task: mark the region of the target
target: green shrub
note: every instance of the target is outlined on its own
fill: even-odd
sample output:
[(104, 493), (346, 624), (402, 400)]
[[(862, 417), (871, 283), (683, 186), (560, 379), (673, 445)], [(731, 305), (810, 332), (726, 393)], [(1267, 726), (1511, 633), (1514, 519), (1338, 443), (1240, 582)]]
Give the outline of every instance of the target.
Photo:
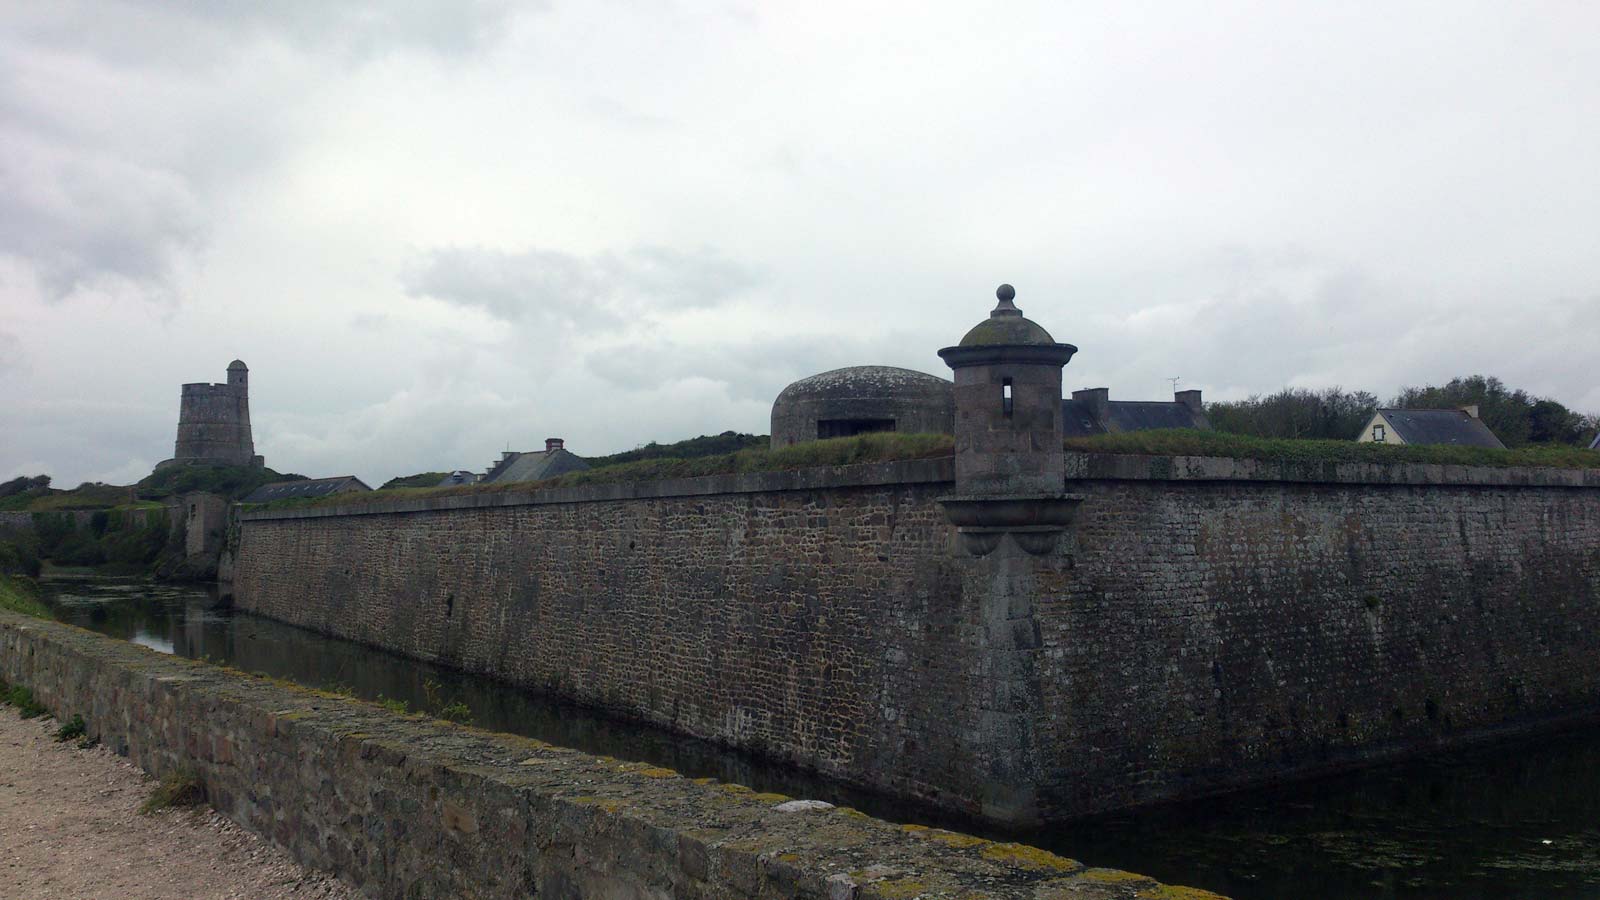
[(75, 714), (69, 722), (62, 724), (56, 733), (55, 738), (56, 742), (64, 742), (83, 737), (86, 733), (86, 724), (80, 714)]
[(0, 535), (0, 575), (17, 575), (35, 578), (40, 574), (42, 565), (37, 550), (37, 539), (29, 532), (19, 531)]
[(22, 719), (32, 719), (48, 713), (48, 709), (38, 702), (28, 688), (21, 686), (10, 686), (3, 698), (4, 704), (15, 707)]
[(54, 561), (60, 564), (70, 566), (97, 566), (106, 562), (106, 557), (99, 541), (86, 532), (72, 532), (60, 541), (55, 547), (51, 556)]
[(377, 702), (386, 709), (392, 712), (404, 715), (409, 713), (409, 703), (402, 699), (386, 698), (380, 695)]

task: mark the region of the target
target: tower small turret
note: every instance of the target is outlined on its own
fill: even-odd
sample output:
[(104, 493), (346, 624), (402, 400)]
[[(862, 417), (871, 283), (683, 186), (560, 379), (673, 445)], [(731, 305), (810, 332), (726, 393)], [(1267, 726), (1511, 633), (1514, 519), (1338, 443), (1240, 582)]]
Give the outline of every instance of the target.
[(945, 510), (971, 552), (981, 555), (993, 550), (1008, 532), (1030, 553), (1046, 553), (1055, 543), (1055, 536), (1070, 519), (1076, 499), (1064, 493), (1062, 369), (1076, 351), (1076, 346), (1056, 342), (1044, 328), (1024, 317), (1014, 303), (1015, 289), (1003, 283), (996, 292), (998, 303), (988, 318), (969, 330), (958, 345), (939, 350), (940, 357), (954, 370), (956, 495), (944, 499)]
[(227, 368), (227, 382), (239, 395), (248, 396), (248, 368), (242, 360), (234, 359)]

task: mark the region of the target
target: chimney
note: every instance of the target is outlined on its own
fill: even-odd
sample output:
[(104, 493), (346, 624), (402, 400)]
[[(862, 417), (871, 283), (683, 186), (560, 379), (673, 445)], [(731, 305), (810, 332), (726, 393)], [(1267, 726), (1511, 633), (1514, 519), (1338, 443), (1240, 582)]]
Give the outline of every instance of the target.
[(564, 440), (561, 438), (546, 438), (546, 453), (564, 449)]
[(1476, 419), (1479, 418), (1479, 405), (1476, 404), (1461, 406), (1461, 410), (1469, 415), (1469, 417)]
[(1174, 397), (1175, 402), (1183, 404), (1196, 413), (1203, 413), (1202, 391), (1197, 389), (1175, 392)]
[(1085, 404), (1089, 407), (1096, 422), (1103, 424), (1109, 419), (1109, 388), (1092, 388), (1072, 391), (1072, 399)]

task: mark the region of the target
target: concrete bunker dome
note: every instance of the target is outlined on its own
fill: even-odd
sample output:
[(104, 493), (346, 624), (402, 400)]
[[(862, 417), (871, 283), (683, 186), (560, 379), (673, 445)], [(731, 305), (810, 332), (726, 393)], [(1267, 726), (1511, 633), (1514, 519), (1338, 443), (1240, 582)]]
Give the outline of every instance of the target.
[(857, 366), (831, 370), (801, 379), (787, 386), (774, 401), (771, 422), (771, 446), (775, 448), (815, 440), (877, 431), (951, 433), (954, 420), (954, 386), (951, 381), (917, 371), (889, 366)]

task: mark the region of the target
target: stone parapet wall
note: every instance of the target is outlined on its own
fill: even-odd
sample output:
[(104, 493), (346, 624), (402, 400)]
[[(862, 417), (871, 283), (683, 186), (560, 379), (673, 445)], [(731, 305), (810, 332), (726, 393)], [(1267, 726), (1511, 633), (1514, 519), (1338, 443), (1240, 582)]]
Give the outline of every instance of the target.
[(1204, 892), (1169, 887), (1123, 872), (1090, 868), (1033, 848), (878, 821), (847, 809), (782, 810), (789, 798), (680, 777), (669, 770), (593, 757), (527, 739), (476, 731), (164, 655), (65, 625), (0, 612), (0, 679), (27, 687), (59, 717), (83, 715), (90, 734), (156, 775), (185, 771), (197, 775), (218, 811), (284, 847), (308, 866), (332, 870), (377, 897), (578, 898), (802, 898), (836, 900), (913, 897), (1019, 900), (1214, 897)]
[(1052, 819), (1236, 786), (1535, 727), (1600, 710), (1600, 476), (1596, 471), (1405, 465), (1275, 463), (1248, 460), (1067, 454), (1067, 491), (1082, 497), (1075, 522), (1053, 551), (1030, 557), (1007, 545), (983, 558), (962, 552), (937, 501), (953, 489), (951, 459), (509, 494), (471, 494), (394, 503), (244, 514), (234, 587), (241, 608), (426, 659), (439, 661), (806, 766), (845, 780), (1006, 820)]

